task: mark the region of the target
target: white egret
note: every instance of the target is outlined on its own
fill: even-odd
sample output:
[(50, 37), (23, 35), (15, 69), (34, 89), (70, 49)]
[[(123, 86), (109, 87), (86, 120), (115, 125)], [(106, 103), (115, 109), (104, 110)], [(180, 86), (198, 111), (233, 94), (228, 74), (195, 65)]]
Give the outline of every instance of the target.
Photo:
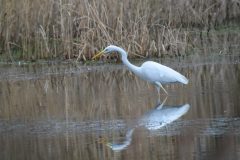
[(95, 58), (100, 56), (105, 53), (106, 54), (114, 52), (116, 52), (121, 55), (121, 59), (122, 61), (129, 69), (130, 70), (142, 79), (147, 81), (155, 85), (159, 95), (160, 89), (161, 87), (167, 95), (168, 94), (166, 90), (163, 88), (162, 84), (175, 83), (176, 83), (188, 84), (188, 80), (187, 78), (176, 71), (168, 67), (152, 61), (148, 61), (143, 63), (140, 67), (134, 65), (129, 62), (127, 58), (127, 52), (123, 49), (117, 46), (113, 45), (110, 45), (107, 47), (102, 51), (94, 56), (92, 59), (96, 59)]

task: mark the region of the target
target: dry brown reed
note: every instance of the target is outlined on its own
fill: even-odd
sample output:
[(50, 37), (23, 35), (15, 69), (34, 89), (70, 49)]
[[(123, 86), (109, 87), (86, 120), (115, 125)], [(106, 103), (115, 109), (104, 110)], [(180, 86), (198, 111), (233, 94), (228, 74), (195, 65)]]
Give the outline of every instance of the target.
[(240, 22), (239, 18), (240, 14), (240, 2), (233, 0), (172, 0), (168, 1), (162, 0), (129, 0), (125, 1), (101, 0), (96, 1), (78, 0), (44, 0), (40, 1), (34, 0), (1, 0), (0, 11), (0, 53), (12, 61), (16, 58), (32, 60), (38, 59), (59, 57), (72, 58), (76, 58), (79, 60), (85, 60), (90, 58), (98, 50), (111, 43), (119, 45), (127, 49), (132, 57), (160, 56), (166, 54), (178, 55), (185, 54), (189, 46), (189, 33), (186, 28), (190, 28), (195, 27), (209, 29), (219, 25), (227, 24), (234, 22)]

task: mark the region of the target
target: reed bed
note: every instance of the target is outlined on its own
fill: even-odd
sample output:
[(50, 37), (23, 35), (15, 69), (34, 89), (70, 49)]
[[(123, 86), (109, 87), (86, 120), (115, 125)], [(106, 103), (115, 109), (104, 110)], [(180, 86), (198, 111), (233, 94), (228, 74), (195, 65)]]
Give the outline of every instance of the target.
[(12, 61), (19, 59), (31, 60), (60, 57), (68, 59), (74, 58), (78, 60), (86, 60), (90, 58), (99, 50), (109, 44), (117, 44), (127, 49), (130, 57), (141, 57), (171, 55), (185, 55), (194, 45), (190, 30), (195, 27), (209, 31), (209, 30), (218, 26), (233, 23), (240, 23), (240, 2), (235, 0), (172, 0), (168, 1), (162, 0), (128, 0), (124, 1), (102, 0), (95, 1), (79, 0), (44, 0), (40, 1), (34, 0), (1, 0), (0, 11), (0, 55), (6, 59)]

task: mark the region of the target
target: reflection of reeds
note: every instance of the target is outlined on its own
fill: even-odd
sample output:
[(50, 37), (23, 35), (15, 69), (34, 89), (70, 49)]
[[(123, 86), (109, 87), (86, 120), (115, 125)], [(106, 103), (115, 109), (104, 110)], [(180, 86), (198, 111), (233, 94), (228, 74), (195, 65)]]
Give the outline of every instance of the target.
[[(113, 119), (117, 117), (123, 117), (128, 113), (133, 113), (134, 116), (141, 115), (144, 110), (155, 105), (157, 96), (155, 86), (150, 85), (136, 77), (126, 70), (116, 70), (118, 71), (94, 72), (84, 73), (78, 76), (69, 77), (69, 75), (63, 76), (52, 76), (36, 80), (18, 81), (1, 81), (0, 85), (3, 93), (0, 97), (2, 110), (1, 109), (0, 117), (4, 119), (14, 120), (15, 119), (29, 120), (33, 119), (58, 118), (65, 120), (70, 118), (71, 119), (88, 120), (94, 117), (96, 120)], [(145, 96), (149, 97), (145, 100), (139, 97)], [(56, 72), (55, 68), (52, 72)]]
[(193, 0), (176, 0), (168, 1), (162, 0), (158, 1), (154, 0), (115, 1), (111, 0), (104, 1), (104, 0), (95, 1), (77, 0), (68, 1), (64, 0), (44, 0), (40, 2), (36, 0), (15, 0), (11, 1), (3, 0), (0, 6), (0, 53), (5, 55), (13, 60), (14, 58), (35, 59), (64, 56), (68, 58), (78, 57), (78, 59), (89, 59), (95, 52), (108, 44), (113, 43), (120, 45), (125, 48), (131, 53), (130, 56), (161, 56), (161, 54), (184, 54), (191, 43), (189, 39), (189, 31), (183, 31), (183, 28), (193, 28), (191, 27), (209, 28), (224, 24), (231, 22), (239, 22), (240, 9), (238, 1), (233, 1), (223, 0), (219, 1), (215, 0), (205, 0), (201, 1)]
[[(98, 143), (98, 137), (101, 135), (112, 138), (124, 137), (125, 132), (110, 130), (105, 130), (100, 133), (94, 131), (80, 133), (72, 131), (65, 130), (57, 132), (62, 127), (55, 126), (50, 129), (57, 127), (53, 135), (49, 134), (48, 127), (43, 133), (37, 132), (12, 132), (21, 128), (21, 124), (33, 124), (36, 122), (55, 122), (58, 124), (62, 122), (76, 122), (77, 125), (83, 122), (121, 119), (126, 120), (141, 116), (155, 106), (157, 95), (155, 88), (148, 87), (147, 83), (135, 77), (128, 71), (124, 69), (116, 70), (108, 66), (102, 70), (94, 72), (85, 72), (73, 75), (69, 74), (64, 75), (45, 75), (37, 79), (27, 80), (18, 80), (16, 75), (10, 80), (0, 80), (0, 103), (1, 101), (0, 116), (1, 122), (5, 122), (10, 124), (12, 129), (4, 133), (4, 123), (1, 123), (1, 146), (3, 151), (1, 155), (6, 159), (10, 157), (14, 159), (36, 159), (36, 155), (42, 159), (102, 159), (114, 159), (115, 154), (103, 144)], [(170, 96), (167, 103), (178, 104), (190, 103), (192, 107), (186, 116), (192, 120), (200, 118), (210, 118), (217, 115), (225, 115), (231, 117), (238, 113), (239, 108), (238, 104), (239, 98), (239, 65), (217, 64), (212, 63), (205, 65), (201, 64), (183, 68), (179, 71), (185, 75), (190, 79), (190, 83), (183, 88), (181, 85), (171, 85), (168, 89)], [(193, 133), (192, 128), (186, 129), (185, 133), (174, 136), (161, 136), (151, 137), (145, 132), (134, 131), (132, 143), (127, 150), (121, 153), (126, 157), (133, 157), (137, 159), (158, 159), (167, 155), (173, 155), (191, 157), (193, 152), (199, 151), (199, 147), (207, 146), (212, 143), (215, 145), (215, 141), (201, 140), (201, 145), (195, 145), (194, 141), (198, 141)], [(59, 69), (48, 65), (49, 73), (58, 73)], [(227, 141), (233, 143), (237, 141), (228, 136)], [(26, 69), (30, 72), (36, 69), (30, 67)], [(180, 154), (186, 151), (192, 151), (185, 154)], [(177, 96), (175, 97), (171, 95), (171, 91)], [(72, 70), (67, 68), (66, 73)], [(26, 79), (30, 76), (26, 74)]]
[[(90, 120), (94, 117), (95, 120), (115, 119), (127, 116), (133, 117), (140, 116), (146, 110), (155, 106), (157, 97), (156, 90), (152, 85), (138, 78), (125, 69), (115, 70), (111, 70), (107, 65), (103, 72), (98, 71), (94, 72), (88, 72), (73, 76), (68, 74), (60, 76), (58, 75), (45, 76), (36, 80), (28, 80), (6, 81), (2, 80), (0, 84), (2, 94), (0, 94), (1, 107), (0, 118), (12, 120), (17, 119), (27, 120), (53, 118), (67, 119)], [(237, 79), (238, 68), (234, 66), (221, 66), (214, 64), (208, 65), (197, 65), (189, 69), (186, 67), (179, 71), (185, 75), (190, 79), (190, 84), (184, 87), (178, 84), (165, 86), (171, 96), (171, 91), (179, 92), (173, 104), (189, 103), (193, 106), (207, 106), (215, 100), (221, 103), (218, 98), (214, 98), (215, 95), (220, 96), (223, 104), (233, 101), (234, 95), (236, 90), (229, 90), (229, 84), (227, 85), (229, 79)], [(49, 66), (49, 71), (43, 70), (45, 72), (55, 73), (61, 71), (54, 66)], [(190, 98), (193, 102), (188, 102), (188, 92), (197, 95)], [(34, 71), (34, 68), (29, 68), (28, 71)], [(231, 86), (239, 86), (233, 82)], [(225, 96), (226, 91), (231, 92)], [(69, 69), (66, 69), (66, 73), (69, 73)], [(197, 109), (205, 109), (207, 108), (201, 107)], [(208, 103), (204, 98), (209, 99)], [(193, 63), (196, 63), (193, 58)], [(206, 64), (209, 62), (205, 60)], [(174, 68), (177, 66), (171, 66)]]
[[(21, 124), (33, 124), (36, 122), (54, 122), (58, 123), (67, 122), (75, 122), (79, 124), (83, 122), (87, 122), (116, 120), (125, 118), (130, 119), (140, 116), (155, 105), (157, 96), (155, 88), (148, 88), (147, 83), (137, 78), (124, 69), (110, 71), (108, 65), (105, 69), (106, 72), (99, 71), (95, 72), (88, 72), (73, 76), (70, 75), (48, 76), (33, 80), (1, 81), (0, 85), (2, 94), (0, 94), (1, 108), (0, 116), (1, 120), (5, 119), (9, 124), (13, 121), (13, 125)], [(24, 157), (21, 159), (31, 159), (35, 154), (41, 154), (44, 159), (99, 159), (99, 157), (110, 157), (112, 159), (113, 153), (105, 145), (98, 142), (98, 136), (103, 135), (107, 137), (119, 136), (119, 133), (108, 130), (99, 133), (89, 131), (85, 133), (77, 133), (66, 130), (49, 135), (46, 129), (46, 135), (38, 132), (26, 136), (24, 131), (16, 134), (16, 136), (1, 139), (4, 145), (5, 156), (9, 157), (11, 152), (12, 156)], [(142, 145), (146, 150), (149, 145), (146, 142), (147, 139), (144, 134), (137, 137), (139, 141), (146, 145)], [(145, 153), (138, 158), (146, 157), (150, 156), (148, 152)], [(29, 147), (33, 149), (31, 154), (22, 154), (28, 153)], [(154, 142), (150, 145), (156, 144), (159, 147), (159, 143)], [(58, 71), (53, 67), (53, 73)], [(18, 147), (20, 144), (27, 147)], [(141, 141), (142, 137), (146, 141)], [(142, 91), (150, 91), (145, 93)], [(1, 137), (5, 137), (4, 133)], [(134, 154), (130, 152), (132, 157)], [(146, 98), (142, 99), (143, 95)], [(41, 128), (41, 125), (37, 127)]]

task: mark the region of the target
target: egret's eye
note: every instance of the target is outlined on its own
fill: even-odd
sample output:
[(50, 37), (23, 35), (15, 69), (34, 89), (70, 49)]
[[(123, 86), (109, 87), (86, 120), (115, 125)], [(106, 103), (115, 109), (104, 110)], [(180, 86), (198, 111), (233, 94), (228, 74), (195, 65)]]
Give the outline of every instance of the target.
[(103, 52), (108, 53), (111, 51), (109, 49), (104, 49), (106, 50)]

